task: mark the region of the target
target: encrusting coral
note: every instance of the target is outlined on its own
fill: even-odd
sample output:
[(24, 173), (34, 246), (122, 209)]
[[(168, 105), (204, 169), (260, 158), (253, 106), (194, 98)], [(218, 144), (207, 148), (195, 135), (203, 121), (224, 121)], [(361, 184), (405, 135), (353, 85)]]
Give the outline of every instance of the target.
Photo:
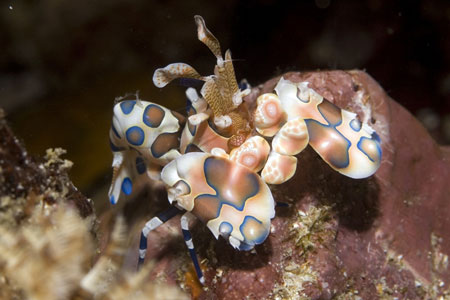
[(20, 299), (24, 298), (35, 299), (125, 299), (130, 297), (134, 299), (147, 299), (151, 297), (158, 299), (187, 299), (188, 297), (175, 287), (166, 285), (162, 282), (150, 284), (146, 282), (148, 275), (151, 270), (151, 264), (138, 273), (131, 274), (121, 270), (122, 260), (126, 249), (125, 228), (123, 221), (119, 218), (112, 234), (111, 239), (105, 251), (91, 269), (91, 262), (95, 254), (94, 242), (91, 235), (88, 221), (81, 218), (76, 210), (62, 203), (54, 206), (43, 215), (41, 207), (37, 207), (26, 224), (17, 231), (0, 228), (0, 270), (4, 280), (0, 283), (3, 299)]
[(29, 299), (68, 299), (71, 294), (78, 286), (81, 279), (88, 270), (94, 251), (94, 244), (87, 224), (79, 216), (76, 210), (67, 205), (62, 204), (50, 208), (44, 215), (42, 207), (37, 206), (34, 210), (28, 221), (17, 230), (10, 230), (0, 227), (0, 259), (3, 263), (1, 271), (16, 287), (20, 287)]
[(44, 160), (31, 157), (14, 135), (4, 119), (0, 118), (0, 265), (0, 299), (34, 299), (38, 300), (83, 299), (149, 299), (187, 299), (188, 297), (178, 288), (159, 282), (148, 284), (145, 280), (152, 269), (150, 265), (134, 275), (124, 271), (122, 267), (127, 248), (126, 239), (127, 228), (122, 218), (117, 218), (106, 246), (100, 255), (97, 249), (97, 220), (90, 200), (77, 191), (68, 178), (67, 172), (73, 163), (59, 157), (66, 152), (61, 149), (48, 149)]

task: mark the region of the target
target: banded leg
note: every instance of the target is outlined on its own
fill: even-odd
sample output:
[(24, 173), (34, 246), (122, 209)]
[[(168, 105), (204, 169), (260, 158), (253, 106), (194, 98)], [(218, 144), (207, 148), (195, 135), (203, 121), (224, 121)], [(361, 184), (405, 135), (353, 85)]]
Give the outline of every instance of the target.
[(161, 213), (151, 219), (147, 222), (142, 230), (140, 240), (139, 253), (138, 270), (142, 265), (144, 261), (147, 249), (147, 237), (150, 232), (166, 222), (181, 212), (183, 211), (174, 206)]
[(191, 234), (189, 230), (189, 222), (194, 219), (196, 217), (189, 212), (186, 212), (181, 218), (181, 225), (184, 239), (187, 246), (193, 263), (197, 274), (197, 276), (201, 284), (204, 285), (205, 281), (200, 266), (194, 246)]

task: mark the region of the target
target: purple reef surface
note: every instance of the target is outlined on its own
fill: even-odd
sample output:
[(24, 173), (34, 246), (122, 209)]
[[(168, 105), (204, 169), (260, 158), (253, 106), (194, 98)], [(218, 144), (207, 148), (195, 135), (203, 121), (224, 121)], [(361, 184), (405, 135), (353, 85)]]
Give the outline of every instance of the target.
[[(206, 286), (202, 289), (195, 281), (195, 275), (179, 232), (179, 220), (175, 219), (149, 235), (149, 257), (156, 260), (157, 276), (164, 272), (168, 280), (180, 282), (185, 289), (190, 290), (193, 298), (206, 299), (279, 299), (376, 299), (382, 297), (395, 297), (413, 299), (432, 299), (449, 294), (450, 271), (447, 266), (450, 252), (450, 187), (449, 183), (450, 161), (450, 149), (436, 144), (425, 129), (407, 110), (390, 98), (378, 83), (364, 71), (347, 71), (292, 72), (282, 75), (293, 82), (308, 81), (310, 87), (340, 107), (356, 113), (377, 131), (381, 139), (383, 155), (381, 166), (374, 176), (358, 180), (348, 178), (334, 171), (309, 146), (298, 155), (298, 166), (295, 176), (284, 184), (270, 186), (276, 200), (289, 203), (291, 207), (279, 207), (273, 220), (271, 233), (266, 241), (251, 252), (236, 251), (222, 239), (216, 240), (200, 222), (193, 230), (194, 241), (206, 278)], [(245, 101), (251, 110), (258, 95), (273, 91), (279, 76), (253, 89)]]

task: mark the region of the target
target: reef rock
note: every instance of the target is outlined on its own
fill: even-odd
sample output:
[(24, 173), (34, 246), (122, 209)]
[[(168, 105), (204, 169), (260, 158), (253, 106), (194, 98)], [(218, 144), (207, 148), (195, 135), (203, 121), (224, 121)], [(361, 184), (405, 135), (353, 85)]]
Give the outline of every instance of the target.
[[(284, 74), (285, 78), (295, 82), (308, 81), (310, 87), (335, 104), (359, 115), (360, 119), (373, 127), (381, 138), (383, 157), (381, 166), (374, 176), (359, 180), (348, 178), (334, 171), (309, 147), (298, 155), (298, 166), (295, 176), (284, 184), (270, 186), (277, 201), (290, 203), (290, 207), (278, 207), (268, 239), (251, 252), (236, 251), (223, 240), (216, 241), (202, 224), (197, 224), (193, 231), (194, 241), (206, 276), (206, 286), (202, 289), (195, 281), (195, 276), (182, 239), (178, 233), (179, 223), (177, 218), (149, 235), (149, 256), (157, 261), (155, 268), (173, 280), (179, 280), (197, 299), (321, 299), (377, 299), (381, 297), (393, 297), (413, 299), (430, 299), (449, 295), (450, 271), (447, 266), (450, 252), (450, 186), (448, 182), (450, 170), (450, 149), (436, 144), (421, 124), (405, 109), (391, 99), (375, 80), (363, 71), (324, 71)], [(253, 89), (251, 94), (244, 99), (251, 108), (260, 93), (272, 92), (279, 77)], [(167, 259), (167, 252), (173, 259)]]
[(59, 157), (66, 152), (59, 148), (48, 150), (44, 158), (34, 157), (28, 154), (24, 147), (7, 124), (0, 108), (0, 299), (31, 299), (42, 300), (83, 299), (101, 300), (110, 299), (188, 299), (188, 296), (177, 287), (158, 281), (151, 283), (145, 282), (152, 267), (150, 263), (139, 272), (128, 273), (122, 270), (124, 253), (129, 249), (126, 243), (127, 228), (123, 218), (119, 217), (109, 225), (107, 239), (102, 237), (102, 252), (98, 252), (96, 236), (98, 228), (92, 201), (87, 198), (75, 188), (68, 176), (72, 163)]
[(0, 206), (0, 224), (13, 227), (18, 225), (30, 215), (35, 205), (42, 204), (51, 206), (61, 199), (77, 208), (81, 217), (85, 218), (94, 214), (94, 210), (92, 201), (84, 196), (72, 183), (68, 176), (68, 172), (72, 166), (72, 162), (59, 157), (66, 152), (62, 148), (48, 149), (44, 159), (31, 156), (26, 150), (22, 143), (14, 134), (4, 118), (4, 112), (0, 107), (0, 195), (1, 199)]

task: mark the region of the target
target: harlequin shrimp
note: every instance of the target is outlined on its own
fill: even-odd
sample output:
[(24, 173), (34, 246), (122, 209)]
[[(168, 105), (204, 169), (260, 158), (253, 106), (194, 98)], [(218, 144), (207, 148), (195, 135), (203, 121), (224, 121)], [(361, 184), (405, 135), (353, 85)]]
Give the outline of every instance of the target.
[(179, 150), (179, 140), (181, 133), (182, 126), (184, 125), (185, 118), (181, 115), (157, 104), (141, 100), (136, 97), (136, 100), (127, 100), (117, 103), (114, 107), (113, 119), (109, 135), (110, 141), (110, 146), (113, 152), (113, 178), (109, 193), (110, 202), (115, 205), (118, 200), (121, 192), (126, 195), (131, 195), (134, 185), (140, 180), (148, 180), (149, 175), (152, 179), (159, 179), (160, 167), (180, 156)]
[(268, 183), (275, 184), (280, 184), (291, 178), (295, 171), (297, 162), (294, 155), (299, 153), (309, 144), (322, 158), (331, 167), (342, 174), (355, 179), (368, 177), (374, 173), (380, 165), (382, 153), (378, 135), (368, 124), (360, 122), (356, 114), (340, 108), (321, 96), (308, 86), (307, 82), (294, 83), (282, 77), (275, 88), (276, 94), (269, 93), (259, 96), (257, 100), (257, 107), (254, 114), (254, 124), (258, 132), (263, 136), (274, 137), (272, 141), (272, 151), (261, 174), (263, 179)]
[[(194, 78), (204, 81), (200, 97), (194, 89), (190, 88), (186, 93), (192, 104), (188, 112), (188, 120), (183, 130), (184, 118), (159, 105), (137, 99), (119, 102), (114, 108), (114, 113), (110, 136), (111, 147), (114, 153), (113, 166), (113, 181), (110, 191), (111, 203), (116, 203), (122, 193), (126, 195), (131, 194), (133, 186), (138, 180), (161, 179), (167, 187), (168, 198), (173, 207), (159, 214), (146, 223), (141, 234), (139, 257), (139, 265), (144, 262), (147, 246), (147, 237), (149, 233), (174, 216), (184, 212), (181, 218), (182, 231), (200, 282), (204, 282), (189, 230), (189, 224), (192, 219), (200, 219), (211, 231), (216, 238), (222, 236), (235, 248), (241, 250), (249, 250), (266, 239), (270, 230), (270, 221), (275, 215), (275, 205), (270, 189), (256, 172), (261, 170), (266, 157), (270, 150), (269, 144), (261, 136), (249, 137), (252, 131), (249, 113), (246, 106), (242, 102), (242, 97), (249, 93), (248, 89), (240, 90), (235, 78), (230, 51), (225, 52), (225, 59), (222, 58), (219, 42), (206, 27), (202, 17), (196, 16), (198, 38), (218, 57), (213, 76), (201, 76), (191, 67), (183, 63), (173, 64), (155, 71), (154, 84), (161, 88), (175, 78), (182, 77)], [(164, 166), (159, 175), (157, 166)]]
[[(199, 40), (205, 44), (217, 58), (214, 75), (202, 76), (192, 67), (183, 63), (175, 63), (154, 71), (153, 82), (158, 87), (163, 87), (173, 80), (179, 78), (190, 78), (204, 81), (199, 95), (195, 89), (188, 87), (186, 94), (191, 103), (187, 119), (159, 105), (139, 100), (116, 103), (110, 135), (111, 145), (114, 154), (113, 165), (114, 174), (110, 192), (111, 203), (115, 203), (122, 193), (126, 195), (130, 194), (134, 183), (140, 180), (161, 180), (167, 188), (168, 199), (172, 207), (149, 220), (142, 230), (139, 249), (139, 265), (143, 264), (146, 254), (148, 233), (182, 212), (181, 222), (182, 232), (200, 282), (204, 281), (189, 229), (191, 220), (200, 219), (211, 231), (216, 238), (223, 236), (237, 250), (250, 250), (265, 240), (269, 233), (271, 220), (275, 214), (275, 202), (267, 184), (280, 184), (291, 178), (295, 172), (297, 161), (295, 156), (310, 144), (331, 167), (345, 175), (355, 178), (367, 177), (374, 173), (380, 164), (381, 154), (378, 136), (367, 124), (361, 124), (353, 113), (341, 109), (319, 95), (304, 83), (293, 83), (282, 78), (275, 89), (277, 94), (265, 94), (258, 97), (256, 110), (251, 114), (242, 98), (249, 93), (249, 88), (240, 89), (237, 83), (229, 49), (223, 58), (219, 42), (206, 27), (203, 17), (195, 16)], [(271, 146), (264, 137), (273, 137)]]

